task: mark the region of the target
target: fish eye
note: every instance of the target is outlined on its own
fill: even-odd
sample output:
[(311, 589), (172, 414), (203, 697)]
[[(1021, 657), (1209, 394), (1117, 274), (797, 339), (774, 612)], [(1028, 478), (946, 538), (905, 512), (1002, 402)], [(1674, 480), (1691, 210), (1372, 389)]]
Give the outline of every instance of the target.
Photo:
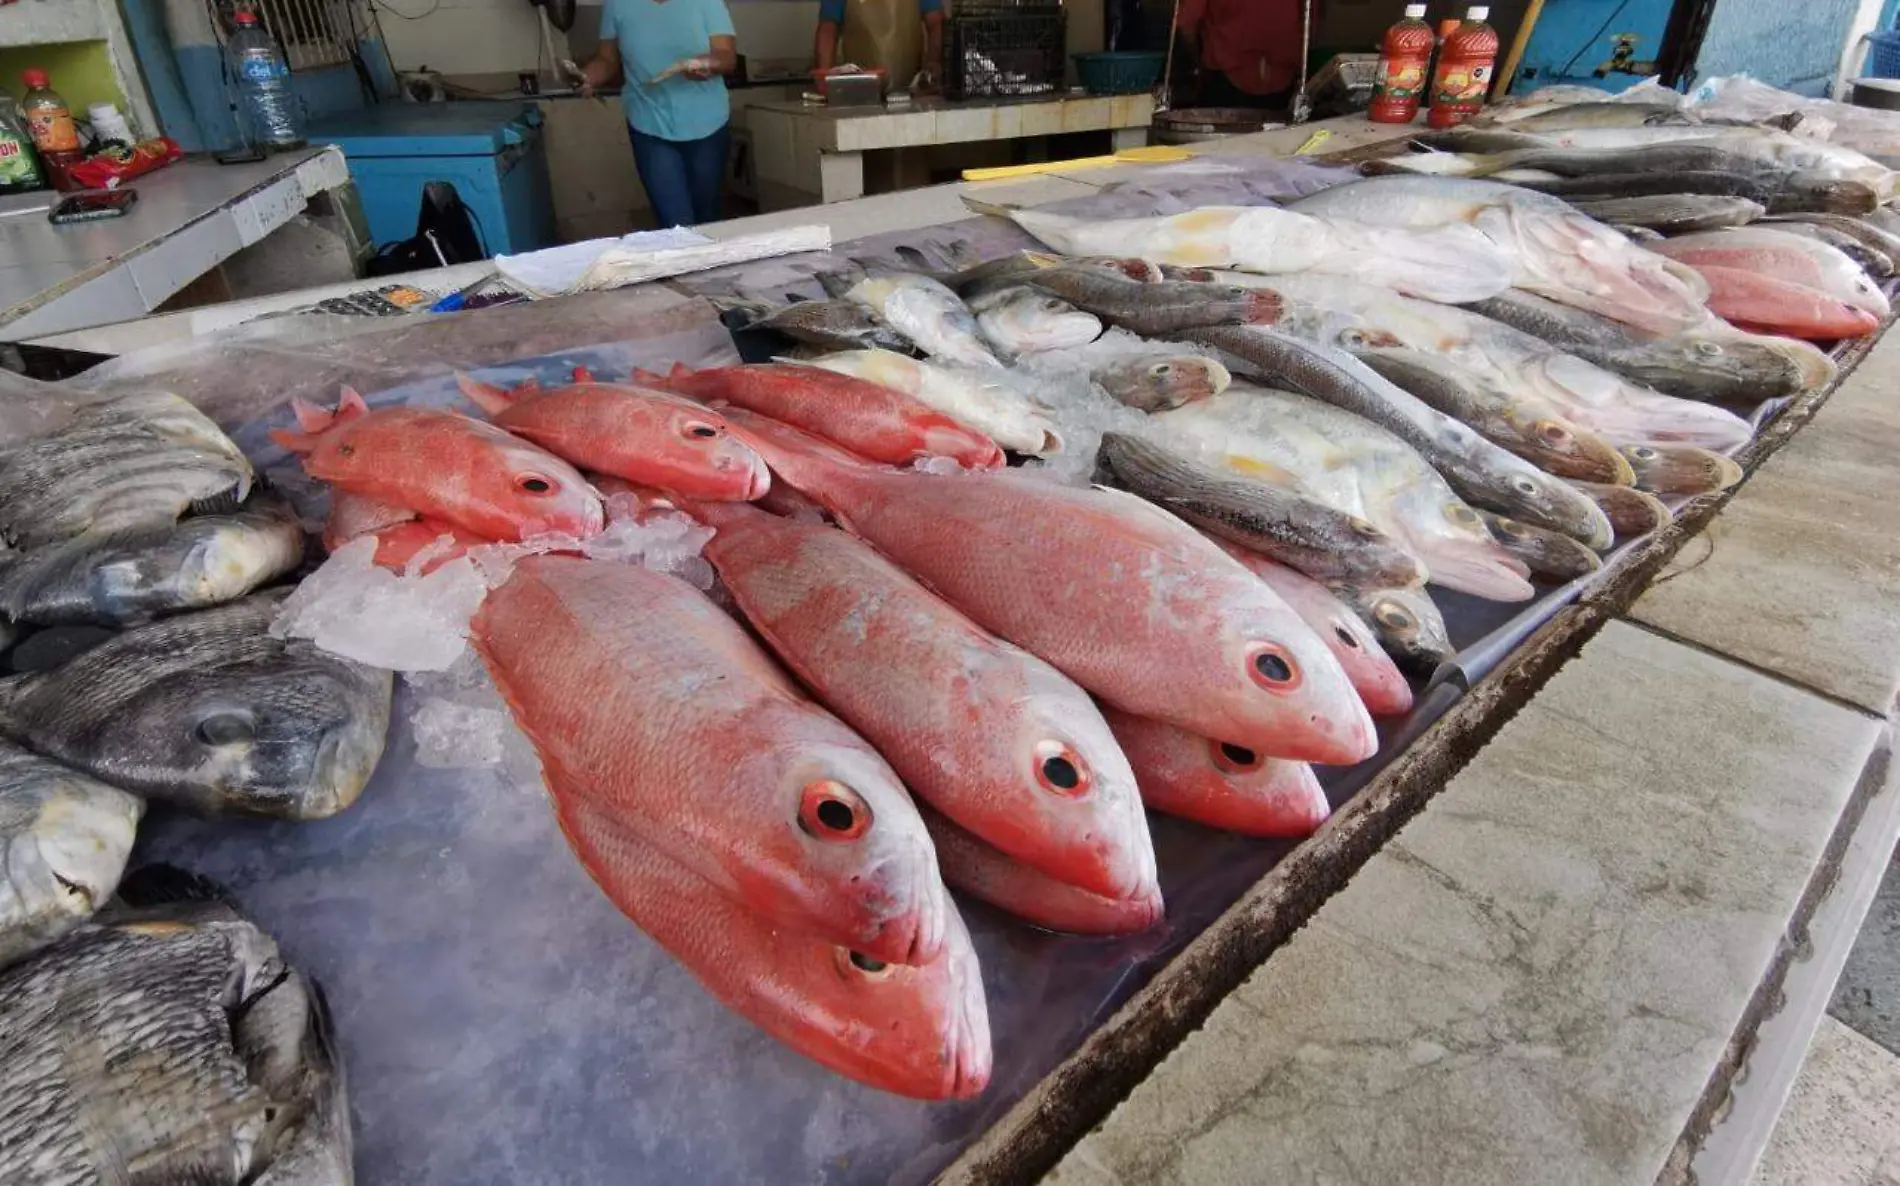
[(1232, 774), (1246, 773), (1259, 769), (1264, 763), (1262, 756), (1254, 750), (1236, 744), (1223, 742), (1210, 742), (1210, 755), (1214, 765), (1219, 769)]
[(1150, 374), (1157, 377), (1164, 377), (1172, 373), (1173, 368), (1171, 363), (1160, 363), (1150, 369)]
[(1537, 483), (1528, 477), (1520, 475), (1512, 480), (1512, 487), (1520, 493), (1528, 496), (1536, 494), (1539, 488)]
[(1090, 790), (1092, 783), (1088, 765), (1074, 749), (1058, 741), (1048, 740), (1038, 744), (1035, 751), (1036, 777), (1039, 784), (1045, 789), (1057, 794), (1072, 797), (1080, 797)]
[(354, 455), (354, 446), (345, 442), (335, 445), (335, 453), (341, 457), (349, 457)]
[(1703, 340), (1694, 343), (1694, 350), (1705, 357), (1716, 357), (1725, 353), (1724, 347), (1715, 342)]
[(1379, 530), (1370, 522), (1360, 518), (1354, 517), (1349, 519), (1348, 526), (1353, 532), (1368, 538), (1377, 538), (1380, 534)]
[(1534, 434), (1546, 443), (1555, 446), (1569, 443), (1573, 437), (1568, 429), (1562, 425), (1551, 421), (1539, 421), (1533, 427)]
[(1270, 691), (1287, 692), (1297, 688), (1301, 682), (1300, 670), (1291, 657), (1280, 647), (1270, 644), (1262, 644), (1254, 649), (1248, 658), (1248, 672), (1256, 684)]
[(895, 973), (894, 967), (886, 962), (877, 960), (863, 953), (840, 948), (837, 951), (837, 961), (841, 972), (856, 978), (877, 981), (887, 979)]
[(1455, 522), (1468, 525), (1479, 522), (1479, 516), (1468, 506), (1459, 502), (1446, 505), (1445, 511), (1448, 518)]
[(1050, 298), (1042, 301), (1042, 307), (1045, 311), (1052, 312), (1061, 312), (1065, 306), (1063, 302), (1054, 298)]
[(1658, 456), (1657, 450), (1646, 446), (1637, 445), (1626, 448), (1625, 452), (1632, 460), (1647, 461), (1655, 460)]
[(545, 494), (554, 491), (554, 483), (548, 478), (534, 474), (524, 474), (516, 477), (515, 482), (517, 488), (524, 492), (532, 494)]
[(1494, 530), (1498, 533), (1515, 538), (1526, 537), (1528, 533), (1524, 526), (1514, 520), (1503, 517), (1497, 517), (1494, 521)]
[(869, 807), (858, 794), (837, 780), (823, 779), (806, 785), (802, 790), (798, 816), (799, 828), (816, 839), (840, 842), (855, 840), (863, 835), (871, 824), (872, 814)]
[(1358, 349), (1365, 348), (1368, 343), (1367, 335), (1362, 331), (1355, 329), (1349, 329), (1341, 332), (1339, 339), (1342, 345), (1349, 349)]
[(1241, 299), (1245, 297), (1248, 291), (1245, 287), (1239, 286), (1230, 286), (1225, 290), (1229, 299)]
[(719, 430), (711, 425), (696, 421), (687, 423), (685, 430), (688, 435), (698, 438), (706, 439), (715, 437), (719, 435)]
[(254, 722), (248, 714), (240, 712), (217, 712), (203, 718), (193, 727), (193, 736), (200, 744), (215, 747), (243, 744), (252, 740), (255, 735)]
[(1333, 622), (1333, 631), (1342, 644), (1351, 649), (1361, 649), (1361, 643), (1358, 638), (1345, 624), (1338, 622)]
[(1384, 600), (1376, 605), (1373, 612), (1376, 620), (1387, 629), (1397, 631), (1406, 631), (1416, 628), (1416, 622), (1412, 615), (1397, 604)]

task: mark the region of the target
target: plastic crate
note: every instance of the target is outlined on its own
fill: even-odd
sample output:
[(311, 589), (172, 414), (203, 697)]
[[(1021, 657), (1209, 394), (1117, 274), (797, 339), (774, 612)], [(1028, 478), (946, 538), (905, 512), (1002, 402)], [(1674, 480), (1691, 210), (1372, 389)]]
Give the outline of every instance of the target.
[(1867, 34), (1868, 52), (1863, 76), (1881, 78), (1900, 78), (1900, 31), (1878, 31)]
[(1056, 4), (1008, 5), (963, 3), (955, 6), (946, 22), (943, 77), (946, 96), (952, 99), (988, 98), (1043, 94), (1059, 90), (1064, 76), (1066, 20), (1062, 7)]
[(1139, 51), (1098, 52), (1073, 55), (1080, 83), (1092, 94), (1101, 95), (1138, 93), (1150, 90), (1161, 77), (1166, 58), (1165, 52)]

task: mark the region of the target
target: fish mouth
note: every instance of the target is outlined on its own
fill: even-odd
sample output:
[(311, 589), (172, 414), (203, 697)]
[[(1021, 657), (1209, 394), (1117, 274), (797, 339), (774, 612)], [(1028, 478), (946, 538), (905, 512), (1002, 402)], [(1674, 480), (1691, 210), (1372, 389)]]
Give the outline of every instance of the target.
[(772, 483), (770, 470), (763, 458), (754, 453), (747, 463), (746, 478), (742, 493), (742, 500), (750, 502), (762, 498), (769, 492)]
[(1637, 485), (1640, 490), (1654, 494), (1693, 495), (1713, 493), (1728, 489), (1741, 481), (1744, 472), (1738, 463), (1719, 453), (1691, 446), (1634, 445), (1628, 447), (1637, 467)]
[(1489, 600), (1504, 602), (1529, 601), (1537, 592), (1528, 579), (1528, 567), (1491, 546), (1475, 545), (1467, 547), (1435, 549), (1426, 559), (1431, 583)]
[(1809, 343), (1783, 338), (1774, 338), (1761, 344), (1788, 361), (1795, 370), (1800, 390), (1812, 390), (1826, 385), (1838, 375), (1838, 366), (1828, 354)]
[(944, 1098), (967, 1099), (978, 1095), (988, 1086), (993, 1066), (993, 1052), (985, 992), (976, 956), (961, 918), (953, 914), (955, 935), (950, 950), (949, 986), (957, 1005), (945, 1038), (948, 1046)]
[(1286, 313), (1286, 300), (1279, 293), (1267, 288), (1250, 288), (1243, 298), (1246, 324), (1261, 325), (1276, 325)]

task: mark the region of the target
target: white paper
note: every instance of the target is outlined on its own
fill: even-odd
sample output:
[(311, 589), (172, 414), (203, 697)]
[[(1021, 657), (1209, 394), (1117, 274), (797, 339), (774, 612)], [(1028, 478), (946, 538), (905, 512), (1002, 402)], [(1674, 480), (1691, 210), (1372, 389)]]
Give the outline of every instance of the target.
[(638, 232), (616, 239), (599, 239), (494, 259), (498, 272), (517, 288), (537, 298), (619, 287), (747, 261), (808, 251), (828, 250), (831, 244), (829, 227), (809, 224), (719, 241), (685, 228)]

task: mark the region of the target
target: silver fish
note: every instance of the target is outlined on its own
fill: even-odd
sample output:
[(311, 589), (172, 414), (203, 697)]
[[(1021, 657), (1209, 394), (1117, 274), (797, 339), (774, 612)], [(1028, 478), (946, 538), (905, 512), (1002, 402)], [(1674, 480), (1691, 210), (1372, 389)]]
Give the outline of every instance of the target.
[(61, 541), (86, 532), (171, 523), (195, 505), (233, 505), (247, 496), (254, 476), (250, 463), (234, 443), (184, 399), (165, 393), (137, 393), (84, 409), (58, 431), (0, 448), (0, 532), (13, 546), (26, 547)]
[(1220, 327), (1188, 331), (1189, 339), (1210, 344), (1240, 359), (1273, 382), (1351, 412), (1397, 435), (1436, 468), (1462, 497), (1474, 504), (1568, 535), (1593, 547), (1607, 547), (1611, 539), (1610, 525), (1597, 507), (1564, 483), (1487, 440), (1471, 428), (1427, 405), (1342, 350), (1264, 329)]
[(14, 746), (0, 742), (0, 967), (76, 928), (111, 897), (123, 872), (144, 807), (142, 800)]
[(1610, 224), (1645, 228), (1666, 233), (1682, 233), (1744, 225), (1760, 218), (1767, 212), (1764, 205), (1746, 198), (1714, 195), (1661, 194), (1657, 195), (1613, 198), (1572, 199), (1572, 205), (1587, 215)]
[(799, 342), (835, 349), (875, 348), (905, 351), (912, 347), (909, 341), (856, 302), (838, 299), (796, 301), (777, 308), (753, 302), (714, 298), (715, 306), (738, 313), (746, 321), (742, 328), (772, 330)]
[(210, 607), (237, 599), (297, 567), (302, 557), (304, 531), (291, 506), (279, 497), (253, 498), (247, 509), (233, 514), (193, 517), (174, 524), (137, 527), (85, 536), (16, 554), (0, 553), (0, 610), (10, 621), (39, 624), (131, 624), (173, 612)]
[(382, 753), (390, 708), (392, 674), (328, 654), (301, 640), (282, 641), (268, 633), (284, 594), (274, 590), (198, 613), (169, 618), (120, 633), (53, 670), (0, 680), (0, 735), (129, 791), (208, 814), (229, 813), (297, 819), (325, 818), (347, 808), (362, 790)]
[(1088, 344), (1101, 335), (1102, 322), (1092, 314), (1079, 310), (1059, 298), (1025, 285), (997, 290), (970, 303), (983, 339), (1001, 356), (1011, 357), (1034, 351), (1068, 348)]
[[(1833, 178), (1818, 174), (1754, 168), (1752, 162), (1724, 160), (1691, 153), (1670, 158), (1666, 148), (1662, 159), (1648, 153), (1644, 164), (1663, 166), (1652, 172), (1594, 172), (1572, 177), (1539, 172), (1536, 178), (1509, 177), (1517, 185), (1571, 201), (1623, 199), (1661, 195), (1726, 196), (1754, 201), (1773, 214), (1812, 211), (1852, 215), (1872, 210), (1880, 201), (1873, 188), (1864, 182)], [(1689, 166), (1713, 163), (1725, 167), (1697, 168)]]
[(270, 937), (224, 904), (193, 902), (142, 910), (119, 909), (0, 974), (0, 1100), (0, 1180), (25, 1186), (86, 1186), (106, 1182), (175, 1186), (239, 1182), (271, 1186), (347, 1186), (353, 1179), (348, 1108), (326, 1008), (315, 985), (289, 966)]
[(1275, 484), (1216, 469), (1144, 439), (1110, 431), (1103, 436), (1097, 459), (1097, 480), (1137, 494), (1203, 530), (1292, 567), (1317, 580), (1347, 582), (1369, 586), (1421, 585), (1427, 574), (1419, 559), (1369, 522)]
[(1121, 404), (1145, 412), (1162, 411), (1220, 394), (1231, 384), (1231, 375), (1224, 366), (1213, 358), (1201, 355), (1155, 353), (1117, 359), (1097, 365), (1091, 372), (1091, 379)]
[(1480, 512), (1493, 537), (1537, 576), (1566, 583), (1601, 569), (1602, 561), (1596, 553), (1570, 538), (1487, 512)]
[(1805, 212), (1770, 215), (1766, 220), (1779, 226), (1795, 223), (1805, 223), (1825, 227), (1858, 240), (1864, 247), (1885, 257), (1896, 271), (1900, 271), (1900, 236), (1876, 225), (1867, 218), (1838, 214)]
[(1139, 283), (1121, 274), (1098, 267), (1055, 266), (1031, 274), (1023, 280), (1101, 318), (1105, 322), (1144, 336), (1166, 337), (1189, 327), (1271, 322), (1281, 314), (1278, 299), (1268, 290), (1252, 290), (1237, 285), (1169, 280)]
[(829, 295), (857, 302), (926, 353), (941, 362), (968, 366), (999, 367), (1000, 361), (983, 342), (975, 317), (957, 294), (936, 279), (913, 273), (868, 276), (855, 282), (830, 273), (818, 277)]
[(1383, 649), (1403, 666), (1428, 672), (1456, 654), (1443, 615), (1425, 587), (1362, 588), (1343, 583), (1332, 583), (1327, 586), (1373, 630)]

